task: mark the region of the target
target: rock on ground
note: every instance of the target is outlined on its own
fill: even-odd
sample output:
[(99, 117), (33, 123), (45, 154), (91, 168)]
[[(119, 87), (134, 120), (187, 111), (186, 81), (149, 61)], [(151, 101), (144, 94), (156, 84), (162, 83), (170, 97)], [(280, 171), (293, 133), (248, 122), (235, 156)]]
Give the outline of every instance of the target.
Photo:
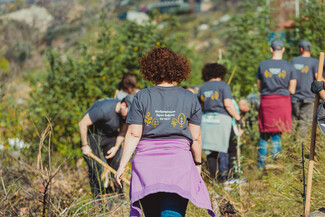
[(23, 9), (4, 15), (0, 17), (0, 20), (13, 20), (26, 23), (29, 26), (38, 29), (41, 33), (45, 33), (52, 22), (54, 18), (53, 17), (47, 10), (46, 8), (35, 6), (31, 6), (33, 7)]

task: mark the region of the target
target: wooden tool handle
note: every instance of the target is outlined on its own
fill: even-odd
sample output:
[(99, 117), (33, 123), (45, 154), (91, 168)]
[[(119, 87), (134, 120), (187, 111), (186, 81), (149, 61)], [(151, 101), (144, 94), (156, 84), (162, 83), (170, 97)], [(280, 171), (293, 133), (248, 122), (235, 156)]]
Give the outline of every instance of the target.
[(230, 84), (235, 73), (237, 66), (236, 64), (229, 79), (227, 83), (228, 83), (228, 86)]
[[(317, 127), (316, 118), (316, 114), (319, 103), (319, 95), (317, 94), (316, 93), (315, 97), (312, 128), (311, 135), (310, 153), (309, 158), (308, 174), (307, 185), (306, 197), (305, 210), (305, 217), (309, 217), (310, 215), (310, 205), (311, 199), (312, 181), (314, 162), (315, 149), (316, 131)], [(317, 81), (321, 81), (322, 79), (323, 70), (324, 62), (324, 52), (320, 52), (319, 63), (318, 68)]]
[[(116, 173), (116, 171), (106, 163), (104, 162), (98, 157), (91, 152), (88, 156), (89, 156), (99, 163), (106, 168), (115, 175)], [(123, 177), (122, 180), (124, 182), (129, 185), (130, 185), (130, 181)]]

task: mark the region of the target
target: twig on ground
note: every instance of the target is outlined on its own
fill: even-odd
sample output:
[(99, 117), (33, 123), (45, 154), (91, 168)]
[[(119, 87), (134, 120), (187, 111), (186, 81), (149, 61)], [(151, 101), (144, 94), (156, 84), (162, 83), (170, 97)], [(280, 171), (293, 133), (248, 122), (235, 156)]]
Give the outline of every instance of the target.
[(9, 198), (8, 197), (8, 192), (7, 192), (2, 176), (1, 179), (2, 184), (5, 194), (5, 199), (8, 201), (11, 208), (13, 212), (17, 215), (18, 215), (18, 214), (14, 208)]

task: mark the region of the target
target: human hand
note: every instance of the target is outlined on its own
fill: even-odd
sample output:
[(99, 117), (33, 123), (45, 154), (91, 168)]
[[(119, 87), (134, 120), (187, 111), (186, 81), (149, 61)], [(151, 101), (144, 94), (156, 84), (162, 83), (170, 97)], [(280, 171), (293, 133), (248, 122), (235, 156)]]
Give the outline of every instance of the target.
[(82, 153), (87, 156), (91, 153), (92, 153), (92, 151), (89, 145), (83, 145), (82, 148)]
[(117, 152), (119, 148), (118, 148), (115, 146), (113, 147), (107, 151), (107, 156), (104, 157), (107, 159), (109, 159), (114, 157)]
[(118, 186), (121, 188), (122, 188), (122, 186), (121, 181), (125, 171), (125, 168), (120, 166), (117, 171), (114, 177)]
[(324, 90), (324, 81), (318, 81), (314, 80), (311, 85), (311, 91), (316, 94), (317, 93), (318, 93), (322, 90)]

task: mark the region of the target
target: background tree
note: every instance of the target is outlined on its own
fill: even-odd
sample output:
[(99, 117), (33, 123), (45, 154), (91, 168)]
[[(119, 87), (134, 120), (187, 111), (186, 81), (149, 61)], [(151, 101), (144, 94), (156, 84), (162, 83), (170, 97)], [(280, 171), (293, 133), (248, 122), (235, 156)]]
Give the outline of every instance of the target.
[[(145, 25), (141, 25), (128, 21), (114, 25), (100, 20), (99, 28), (90, 35), (88, 41), (81, 42), (80, 50), (77, 53), (78, 57), (65, 56), (52, 50), (47, 53), (47, 78), (40, 79), (34, 82), (34, 90), (31, 94), (32, 102), (30, 105), (30, 120), (34, 122), (37, 128), (42, 129), (46, 127), (48, 121), (46, 116), (53, 125), (53, 142), (55, 149), (64, 154), (74, 156), (80, 155), (79, 144), (80, 140), (78, 130), (78, 122), (86, 111), (95, 100), (105, 97), (113, 97), (117, 85), (121, 80), (123, 73), (130, 72), (137, 75), (139, 87), (143, 88), (151, 85), (140, 76), (138, 59), (146, 52), (153, 47), (168, 47), (184, 55), (193, 60), (200, 58), (190, 49), (186, 45), (186, 36), (172, 31), (178, 25), (177, 20), (167, 17), (159, 21), (159, 26), (151, 22)], [(25, 138), (36, 144), (35, 137), (31, 131), (26, 131)]]
[(227, 67), (229, 71), (228, 76), (233, 68), (237, 65), (237, 70), (231, 85), (233, 91), (236, 96), (245, 96), (252, 92), (257, 90), (256, 83), (256, 73), (259, 62), (271, 57), (269, 49), (268, 39), (270, 35), (272, 27), (274, 27), (271, 17), (270, 8), (268, 8), (265, 1), (245, 1), (240, 8), (244, 12), (234, 15), (227, 24), (228, 31), (226, 33), (224, 39), (226, 51), (223, 62)]
[(316, 0), (311, 0), (309, 1), (301, 1), (301, 5), (300, 15), (298, 18), (294, 18), (295, 22), (293, 28), (286, 30), (286, 39), (290, 46), (287, 48), (287, 52), (290, 57), (294, 56), (299, 55), (299, 51), (298, 46), (300, 41), (304, 39), (310, 41), (312, 45), (312, 56), (318, 59), (319, 53), (321, 50), (325, 50), (325, 42), (324, 38), (325, 34), (325, 10), (324, 3)]

